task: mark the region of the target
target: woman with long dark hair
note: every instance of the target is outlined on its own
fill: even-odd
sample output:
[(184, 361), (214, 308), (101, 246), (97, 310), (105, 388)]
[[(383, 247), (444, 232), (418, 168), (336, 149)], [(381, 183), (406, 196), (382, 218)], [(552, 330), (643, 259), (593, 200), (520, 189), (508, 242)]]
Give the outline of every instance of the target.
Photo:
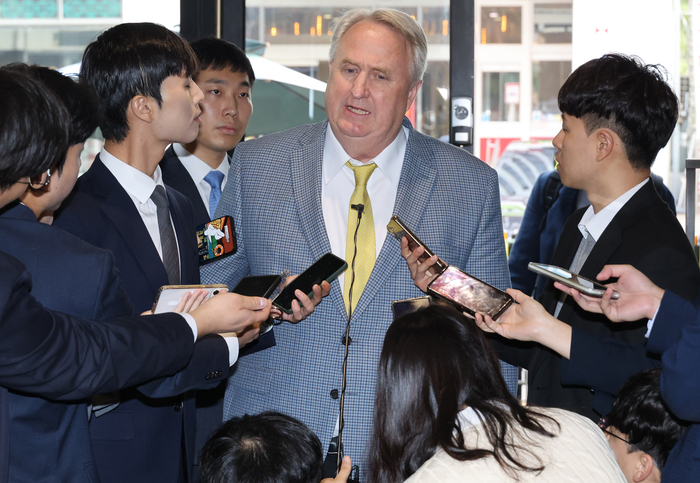
[(370, 470), (373, 483), (398, 483), (410, 478), (411, 482), (491, 481), (612, 482), (626, 481), (602, 432), (592, 421), (568, 411), (546, 408), (524, 408), (510, 395), (502, 378), (496, 354), (474, 322), (450, 307), (434, 305), (397, 319), (387, 331), (379, 365), (374, 412), (374, 423), (370, 452)]

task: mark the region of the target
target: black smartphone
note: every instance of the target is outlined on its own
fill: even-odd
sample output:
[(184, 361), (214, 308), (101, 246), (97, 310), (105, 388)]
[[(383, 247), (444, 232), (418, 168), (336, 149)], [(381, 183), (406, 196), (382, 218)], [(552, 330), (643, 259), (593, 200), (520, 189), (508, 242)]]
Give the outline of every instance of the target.
[(239, 282), (230, 292), (246, 296), (254, 296), (268, 298), (277, 289), (282, 279), (282, 275), (264, 275), (260, 276), (249, 276), (242, 278)]
[(427, 290), (430, 294), (450, 302), (459, 309), (472, 315), (479, 313), (486, 314), (495, 320), (512, 304), (513, 300), (510, 295), (480, 280), (453, 266), (450, 266), (428, 285)]
[(237, 245), (235, 229), (232, 218), (228, 215), (218, 218), (197, 227), (196, 234), (198, 245), (199, 264), (202, 265), (236, 253), (237, 249)]
[[(402, 221), (396, 214), (390, 220), (387, 226), (387, 229), (400, 243), (404, 235), (407, 239), (409, 248), (413, 251), (420, 246), (424, 247), (425, 251), (423, 255), (419, 259), (421, 262), (433, 256), (434, 254)], [(440, 259), (439, 258), (435, 265), (438, 273), (443, 272), (448, 266), (445, 262)]]
[(310, 297), (313, 295), (312, 286), (318, 284), (325, 280), (330, 283), (338, 277), (348, 266), (344, 260), (336, 256), (331, 253), (327, 253), (318, 260), (286, 286), (273, 301), (274, 305), (284, 312), (290, 314), (292, 313), (291, 302), (296, 299), (295, 292), (297, 289), (302, 291)]
[[(528, 269), (534, 272), (545, 276), (575, 289), (584, 294), (594, 297), (601, 298), (607, 289), (605, 285), (599, 283), (560, 267), (532, 262), (529, 262)], [(619, 299), (619, 292), (613, 292), (612, 299)]]
[(401, 300), (392, 301), (392, 311), (394, 320), (403, 315), (409, 313), (411, 313), (423, 308), (429, 307), (431, 303), (431, 296), (423, 296), (414, 298)]

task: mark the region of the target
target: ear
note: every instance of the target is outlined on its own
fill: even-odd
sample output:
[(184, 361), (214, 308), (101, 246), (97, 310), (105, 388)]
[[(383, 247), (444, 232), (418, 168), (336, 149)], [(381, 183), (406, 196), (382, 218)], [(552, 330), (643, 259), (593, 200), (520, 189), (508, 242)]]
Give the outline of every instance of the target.
[(608, 157), (612, 153), (615, 143), (615, 135), (609, 130), (604, 128), (599, 130), (595, 133), (596, 149), (596, 160), (601, 161)]
[(639, 451), (640, 455), (636, 465), (634, 474), (633, 475), (633, 480), (635, 483), (640, 482), (647, 480), (655, 468), (654, 463), (652, 458), (649, 454)]
[(151, 123), (154, 119), (155, 114), (157, 110), (157, 102), (153, 98), (141, 95), (137, 95), (130, 100), (128, 107), (128, 113), (140, 120), (147, 123)]
[(408, 111), (415, 100), (416, 99), (417, 93), (422, 84), (422, 81), (418, 81), (410, 90), (408, 96), (407, 105), (405, 111)]

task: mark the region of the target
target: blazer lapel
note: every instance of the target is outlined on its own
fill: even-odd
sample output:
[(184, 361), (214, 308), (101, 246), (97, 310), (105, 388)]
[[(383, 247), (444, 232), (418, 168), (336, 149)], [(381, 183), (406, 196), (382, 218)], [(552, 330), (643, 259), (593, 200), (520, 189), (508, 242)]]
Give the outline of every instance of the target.
[[(394, 207), (394, 214), (398, 215), (410, 228), (416, 227), (420, 222), (430, 197), (437, 173), (436, 169), (430, 161), (430, 152), (423, 143), (419, 135), (411, 128), (409, 123), (410, 132), (407, 144)], [(395, 270), (398, 263), (403, 262), (400, 252), (400, 244), (391, 235), (387, 235), (367, 284), (354, 311), (358, 315), (368, 307), (374, 297)]]
[(137, 260), (144, 274), (148, 279), (155, 291), (167, 282), (167, 274), (159, 255), (144, 224), (132, 200), (107, 168), (101, 162), (98, 156), (93, 163), (91, 170), (95, 170), (93, 178), (93, 184), (96, 194), (105, 197), (101, 208), (105, 215), (110, 219), (125, 241), (133, 256)]
[[(314, 131), (306, 138), (302, 138), (297, 146), (291, 151), (290, 164), (295, 203), (298, 208), (298, 217), (301, 228), (308, 242), (313, 259), (317, 260), (325, 254), (331, 252), (331, 247), (326, 230), (322, 207), (322, 165), (326, 123), (318, 124)], [(342, 313), (346, 314), (342, 293), (342, 289), (336, 282), (331, 291), (330, 296), (331, 300)]]

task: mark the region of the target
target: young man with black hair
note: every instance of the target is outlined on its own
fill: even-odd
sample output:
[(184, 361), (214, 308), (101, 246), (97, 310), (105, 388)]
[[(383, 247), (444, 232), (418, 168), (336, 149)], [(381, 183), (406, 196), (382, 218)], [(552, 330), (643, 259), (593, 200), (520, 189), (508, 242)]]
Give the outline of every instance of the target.
[(166, 152), (160, 164), (165, 182), (187, 196), (194, 206), (196, 224), (200, 225), (210, 221), (214, 216), (219, 199), (228, 179), (230, 160), (226, 152), (233, 150), (242, 139), (253, 111), (252, 92), (255, 76), (249, 60), (241, 49), (229, 42), (214, 38), (203, 38), (190, 44), (199, 61), (199, 70), (194, 79), (205, 95), (199, 105), (201, 110), (199, 134), (195, 140), (189, 143), (174, 143)]
[(671, 413), (661, 397), (660, 382), (661, 368), (653, 368), (641, 372), (631, 377), (620, 390), (610, 413), (600, 420), (600, 426), (606, 434), (618, 462), (629, 483), (659, 483), (662, 478), (663, 469), (670, 452), (686, 430), (688, 423), (679, 420)]
[[(72, 449), (65, 446), (75, 440), (63, 431), (73, 431), (74, 427), (61, 424), (49, 436), (60, 448), (60, 455), (33, 446), (52, 442), (32, 440), (32, 448), (14, 448), (10, 418), (16, 414), (11, 405), (8, 389), (52, 399), (70, 401), (83, 399), (99, 391), (110, 391), (172, 373), (183, 367), (190, 358), (195, 340), (208, 334), (223, 331), (241, 330), (253, 323), (267, 319), (270, 304), (263, 299), (246, 298), (233, 294), (225, 294), (204, 304), (189, 315), (165, 314), (155, 316), (122, 318), (99, 323), (43, 308), (30, 293), (32, 286), (31, 276), (22, 262), (0, 250), (0, 482), (5, 483), (11, 476), (15, 482), (20, 476), (10, 473), (10, 465), (23, 464), (10, 456), (10, 447), (32, 455), (29, 463), (39, 470), (25, 482), (51, 478), (63, 481), (81, 481), (63, 478), (65, 468), (48, 471), (44, 463), (62, 464), (51, 457), (72, 461)], [(65, 107), (52, 91), (25, 73), (0, 68), (0, 152), (0, 209), (14, 201), (29, 187), (39, 189), (49, 184), (47, 170), (64, 162), (68, 148), (71, 118)], [(115, 277), (110, 263), (104, 263), (105, 290), (96, 289), (100, 294), (112, 293)], [(31, 262), (42, 255), (26, 249), (24, 259)], [(53, 262), (40, 263), (37, 271), (51, 271)], [(87, 479), (89, 470), (80, 466), (73, 469)], [(79, 299), (67, 286), (68, 298)], [(53, 279), (63, 282), (65, 274)]]
[(259, 483), (264, 482), (287, 483), (318, 483), (321, 479), (323, 456), (320, 440), (308, 427), (298, 420), (278, 412), (265, 412), (258, 414), (232, 418), (221, 426), (211, 437), (204, 447), (200, 456), (200, 464), (202, 483)]
[[(623, 263), (635, 266), (658, 284), (692, 300), (700, 289), (700, 269), (682, 228), (649, 179), (650, 167), (659, 151), (668, 141), (674, 129), (678, 113), (678, 101), (657, 67), (643, 64), (639, 59), (616, 54), (610, 54), (585, 63), (574, 71), (561, 88), (558, 98), (563, 120), (562, 129), (553, 141), (562, 183), (569, 188), (584, 190), (592, 206), (575, 211), (567, 221), (551, 262), (592, 280), (606, 263)], [(644, 344), (647, 330), (646, 319), (615, 327), (606, 317), (586, 312), (548, 283), (540, 301), (556, 323), (544, 331), (540, 326), (521, 324), (525, 308), (515, 306), (498, 319), (498, 324), (481, 327), (526, 343), (493, 339), (500, 356), (508, 362), (528, 369), (528, 404), (569, 409), (596, 421), (610, 410), (614, 395), (629, 376), (649, 366), (635, 357), (624, 357), (600, 371), (598, 365), (610, 355), (605, 338), (614, 338), (621, 352), (636, 344)], [(416, 258), (421, 252), (411, 254), (406, 247), (404, 252), (418, 285), (424, 287), (431, 278), (424, 275), (432, 263), (417, 265)], [(517, 302), (532, 300), (519, 292), (513, 291)]]

